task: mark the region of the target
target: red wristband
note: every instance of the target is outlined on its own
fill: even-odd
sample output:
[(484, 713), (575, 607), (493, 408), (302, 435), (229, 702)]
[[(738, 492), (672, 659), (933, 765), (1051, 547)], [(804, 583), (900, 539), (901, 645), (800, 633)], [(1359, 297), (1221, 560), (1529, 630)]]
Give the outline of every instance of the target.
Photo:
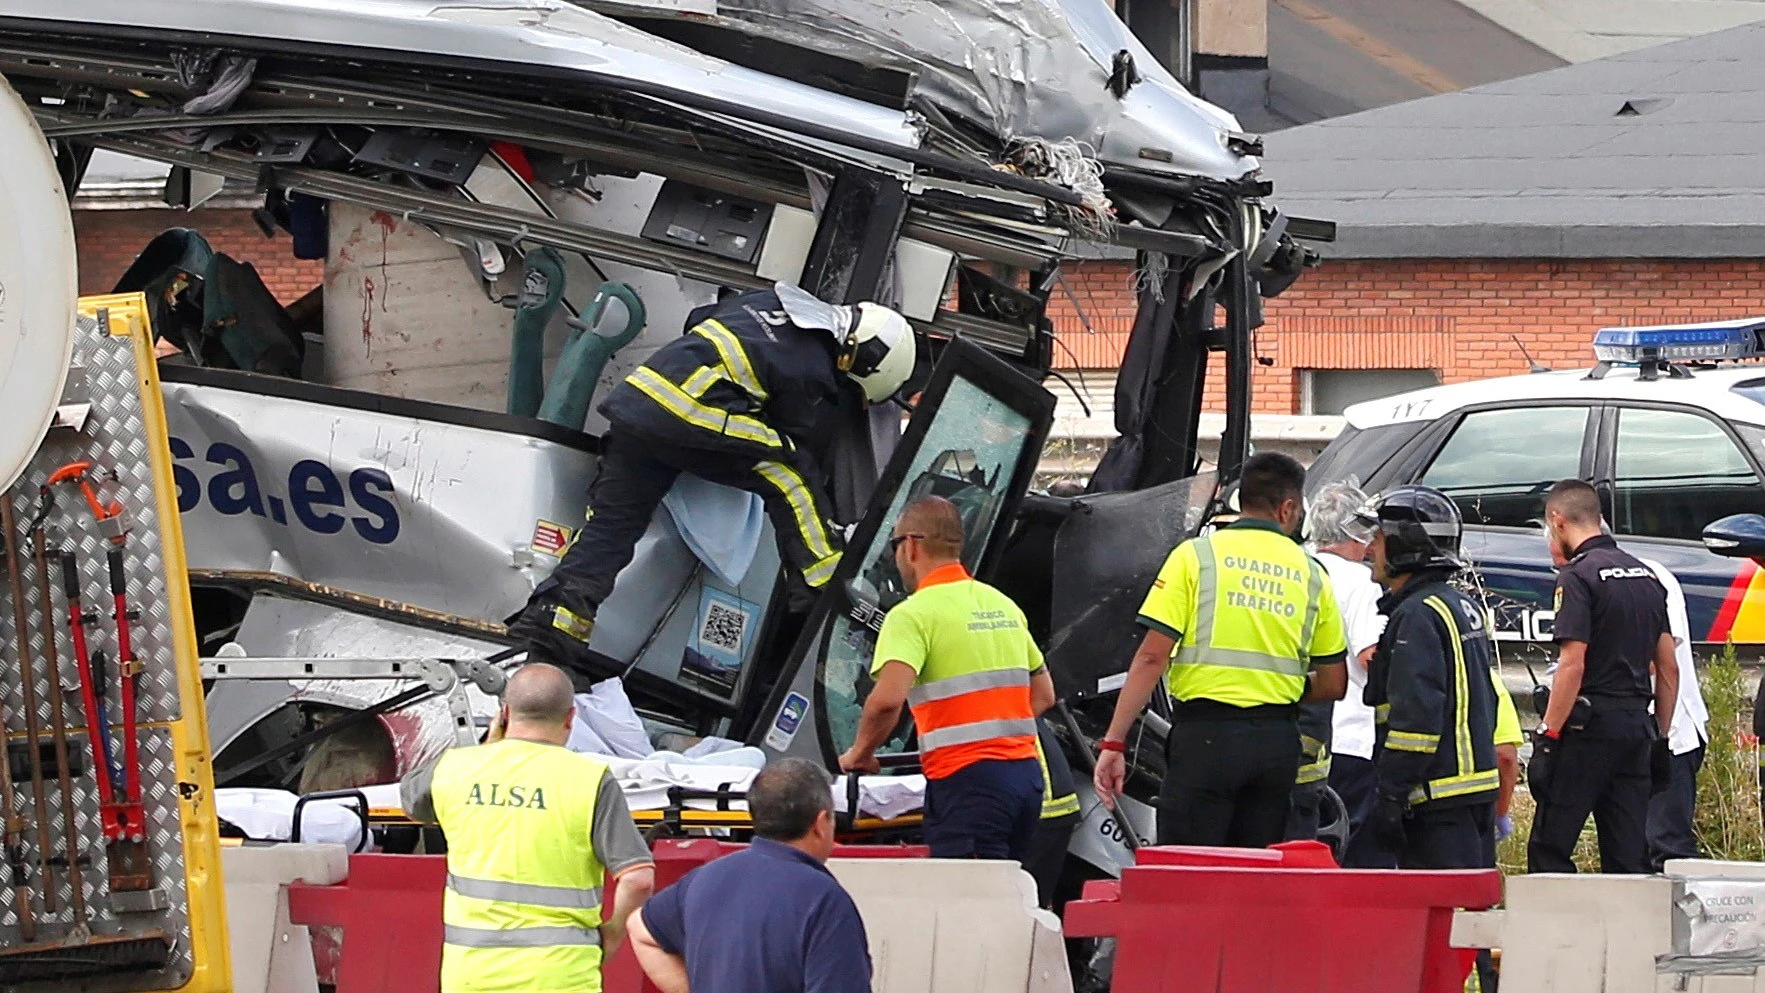
[(1121, 741), (1106, 739), (1098, 740), (1097, 747), (1100, 752), (1108, 752), (1125, 753), (1125, 742)]
[(1544, 736), (1553, 740), (1557, 740), (1560, 739), (1560, 730), (1547, 727), (1543, 729)]

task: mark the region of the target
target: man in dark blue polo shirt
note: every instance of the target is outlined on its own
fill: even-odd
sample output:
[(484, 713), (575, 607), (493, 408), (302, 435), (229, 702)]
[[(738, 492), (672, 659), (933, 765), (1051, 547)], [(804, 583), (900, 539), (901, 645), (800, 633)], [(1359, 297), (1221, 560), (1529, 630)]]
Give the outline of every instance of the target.
[(784, 759), (759, 772), (746, 797), (756, 836), (748, 850), (730, 855), (694, 870), (650, 900), (628, 925), (635, 954), (650, 980), (665, 993), (799, 993), (870, 993), (872, 972), (865, 929), (854, 902), (824, 866), (834, 846), (833, 799), (828, 774), (818, 766), (800, 759)]

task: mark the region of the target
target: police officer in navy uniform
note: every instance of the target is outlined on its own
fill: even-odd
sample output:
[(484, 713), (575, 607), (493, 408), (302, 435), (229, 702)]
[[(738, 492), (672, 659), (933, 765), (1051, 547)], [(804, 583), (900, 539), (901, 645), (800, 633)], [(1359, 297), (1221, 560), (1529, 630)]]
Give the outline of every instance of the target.
[(1405, 485), (1385, 494), (1376, 504), (1377, 529), (1370, 548), (1375, 576), (1389, 591), (1379, 604), (1388, 621), (1369, 666), (1364, 702), (1375, 710), (1376, 802), (1365, 829), (1401, 869), (1489, 868), (1495, 866), (1495, 808), (1499, 787), (1494, 741), (1497, 696), (1489, 672), (1494, 660), (1493, 644), (1482, 609), (1449, 582), (1462, 567), (1459, 553), (1463, 522), (1453, 501), (1436, 489)]
[(600, 409), (611, 425), (602, 437), (599, 468), (588, 495), (587, 521), (550, 577), (539, 584), (525, 608), (510, 620), (509, 635), (528, 642), (529, 658), (551, 661), (571, 670), (579, 686), (588, 678), (586, 649), (598, 607), (607, 598), (659, 505), (682, 472), (760, 495), (786, 560), (802, 581), (796, 593), (820, 589), (831, 577), (841, 554), (811, 442), (840, 411), (840, 393), (849, 379), (870, 403), (882, 403), (898, 391), (913, 370), (917, 349), (911, 327), (901, 315), (875, 303), (831, 307), (791, 284), (779, 283), (772, 289), (740, 293), (694, 312), (689, 332), (659, 349), (609, 394)]
[(1528, 847), (1530, 872), (1575, 872), (1571, 855), (1590, 812), (1598, 830), (1602, 872), (1647, 874), (1650, 870), (1646, 841), (1646, 816), (1651, 784), (1650, 754), (1657, 737), (1665, 737), (1677, 705), (1678, 672), (1664, 589), (1647, 566), (1624, 551), (1604, 532), (1598, 491), (1581, 480), (1563, 480), (1549, 489), (1544, 516), (1554, 558), (1565, 561), (1557, 583), (1554, 633), (1559, 654), (1542, 723), (1536, 731), (1528, 784), (1537, 805)]

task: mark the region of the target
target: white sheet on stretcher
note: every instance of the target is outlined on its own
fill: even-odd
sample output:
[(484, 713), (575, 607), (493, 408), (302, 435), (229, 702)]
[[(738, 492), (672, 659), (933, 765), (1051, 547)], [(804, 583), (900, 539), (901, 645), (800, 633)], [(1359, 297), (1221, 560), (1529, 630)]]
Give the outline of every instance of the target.
[[(595, 756), (608, 763), (632, 810), (653, 810), (667, 808), (667, 790), (673, 786), (710, 790), (724, 787), (744, 793), (760, 769), (758, 765), (730, 764), (713, 765), (686, 759), (677, 753), (661, 752), (642, 759)], [(898, 817), (923, 807), (927, 783), (922, 775), (860, 777), (859, 809), (862, 814), (887, 819)], [(399, 808), (400, 801), (397, 783), (363, 788), (372, 807)], [(845, 810), (847, 785), (843, 775), (834, 782), (835, 810)], [(693, 809), (712, 810), (718, 806), (715, 800), (692, 800), (685, 805)], [(746, 810), (744, 801), (731, 801), (729, 809)], [(740, 753), (725, 751), (722, 755), (734, 760)]]
[[(725, 788), (744, 793), (760, 769), (750, 765), (717, 765), (681, 760), (677, 754), (664, 752), (639, 760), (606, 758), (627, 799), (628, 806), (634, 810), (662, 809), (668, 805), (667, 794), (670, 787), (678, 786), (709, 791)], [(861, 776), (859, 783), (859, 813), (888, 819), (923, 807), (926, 785), (923, 775), (904, 776)], [(843, 776), (836, 780), (833, 789), (836, 810), (844, 810), (847, 801), (846, 783)], [(718, 809), (716, 800), (690, 800), (685, 803), (688, 808), (707, 810)], [(732, 801), (729, 809), (746, 810), (745, 802)]]

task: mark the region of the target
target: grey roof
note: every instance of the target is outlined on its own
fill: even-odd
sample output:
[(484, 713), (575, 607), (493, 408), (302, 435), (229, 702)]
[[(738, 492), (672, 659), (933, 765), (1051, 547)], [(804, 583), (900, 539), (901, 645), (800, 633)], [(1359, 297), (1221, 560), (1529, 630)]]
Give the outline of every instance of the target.
[(1692, 39), (1282, 131), (1269, 137), (1265, 171), (1275, 180), (1277, 201), (1290, 213), (1338, 220), (1339, 240), (1325, 252), (1334, 257), (1723, 257), (1765, 255), (1765, 80), (1757, 54), (1765, 48), (1765, 24), (1752, 24)]
[(1581, 62), (1643, 47), (1670, 42), (1765, 19), (1765, 0), (1454, 0), (1568, 62)]

